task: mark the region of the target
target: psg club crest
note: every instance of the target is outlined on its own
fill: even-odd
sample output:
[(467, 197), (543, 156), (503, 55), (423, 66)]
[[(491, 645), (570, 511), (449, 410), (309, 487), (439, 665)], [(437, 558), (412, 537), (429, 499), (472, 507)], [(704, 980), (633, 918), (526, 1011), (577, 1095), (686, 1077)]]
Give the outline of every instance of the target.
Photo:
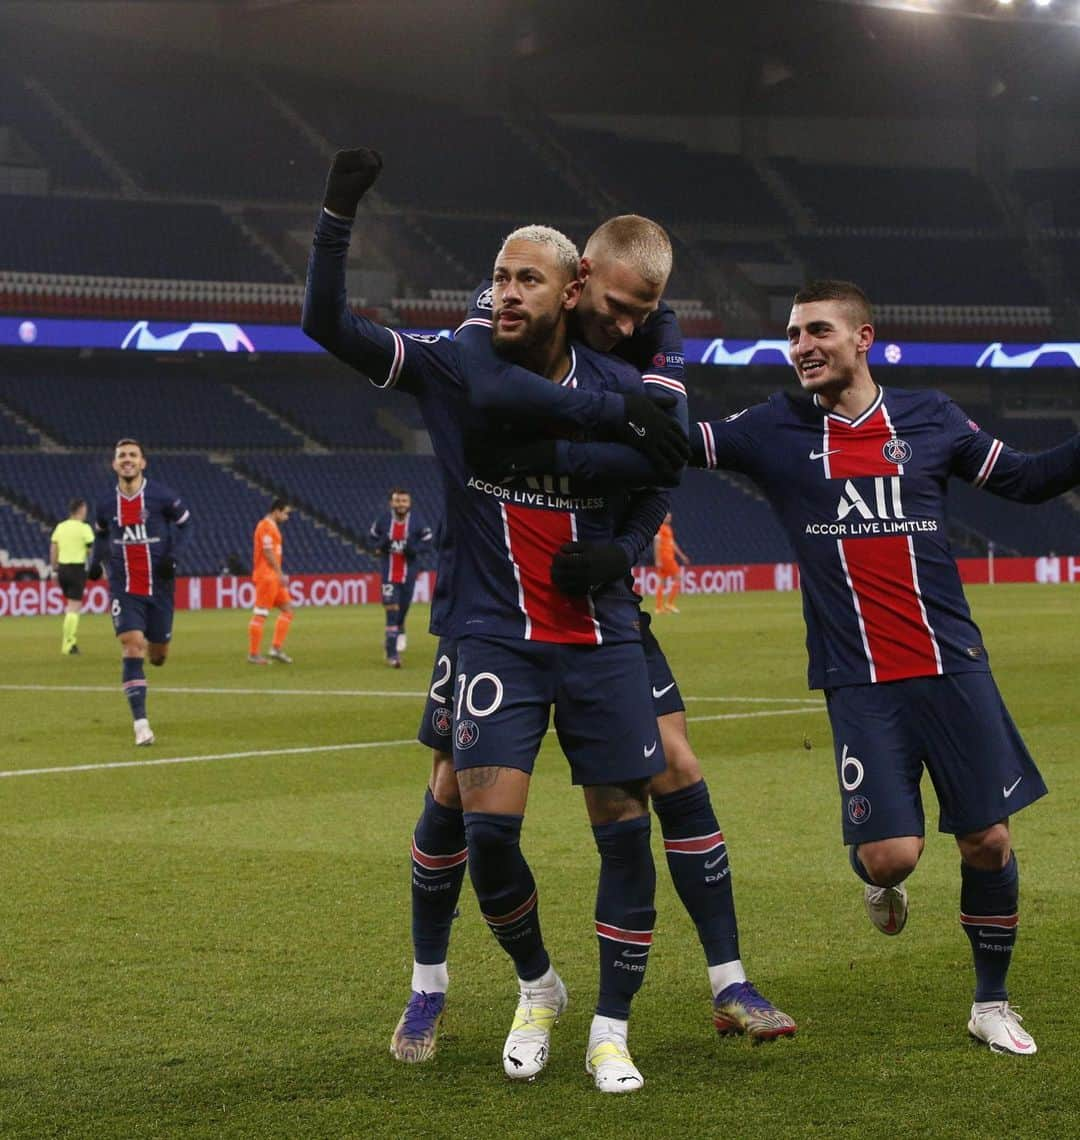
[(459, 722), (455, 732), (455, 744), (459, 750), (464, 750), (473, 746), (479, 738), (479, 729), (474, 721), (466, 719)]
[(882, 452), (883, 456), (887, 461), (899, 465), (909, 462), (912, 456), (912, 450), (910, 445), (902, 439), (895, 438), (889, 440), (883, 445)]
[(871, 812), (871, 806), (869, 800), (860, 793), (849, 797), (847, 805), (847, 814), (851, 824), (860, 825), (870, 818)]
[(433, 711), (431, 719), (432, 727), (437, 734), (444, 737), (449, 736), (452, 726), (452, 715), (450, 709), (445, 706), (440, 706)]

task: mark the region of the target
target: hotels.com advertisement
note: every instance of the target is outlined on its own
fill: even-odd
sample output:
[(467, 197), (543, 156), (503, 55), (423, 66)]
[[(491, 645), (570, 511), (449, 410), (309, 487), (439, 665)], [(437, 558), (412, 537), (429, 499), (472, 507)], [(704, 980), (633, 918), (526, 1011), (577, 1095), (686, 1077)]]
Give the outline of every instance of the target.
[[(687, 595), (734, 594), (758, 590), (789, 591), (799, 589), (798, 567), (793, 563), (689, 566), (682, 571), (682, 594)], [(959, 559), (962, 580), (969, 584), (1006, 583), (1080, 583), (1080, 555), (1027, 558)], [(289, 577), (289, 590), (294, 606), (333, 607), (380, 603), (380, 576), (372, 573), (348, 574), (296, 574)], [(255, 589), (251, 579), (225, 576), (178, 578), (175, 599), (177, 610), (249, 609), (254, 605)], [(49, 581), (17, 581), (0, 584), (0, 617), (59, 615), (64, 612), (64, 599), (57, 583)], [(89, 583), (84, 600), (83, 613), (108, 613), (109, 589), (104, 581)], [(652, 567), (636, 567), (633, 572), (636, 589), (646, 596), (655, 594), (659, 576)], [(413, 601), (420, 603), (430, 602), (435, 574), (425, 570), (418, 575)]]

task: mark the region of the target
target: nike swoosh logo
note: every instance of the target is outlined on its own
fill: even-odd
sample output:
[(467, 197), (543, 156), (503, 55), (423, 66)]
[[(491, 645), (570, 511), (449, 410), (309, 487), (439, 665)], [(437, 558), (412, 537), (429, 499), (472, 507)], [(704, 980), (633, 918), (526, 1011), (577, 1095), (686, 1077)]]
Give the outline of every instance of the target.
[(977, 934), (981, 937), (990, 938), (1000, 938), (1009, 936), (1005, 932), (999, 931), (990, 931), (979, 929)]
[(646, 430), (644, 427), (640, 427), (631, 421), (628, 421), (628, 426), (640, 437), (644, 437), (646, 434)]
[(725, 856), (722, 855), (711, 861), (707, 861), (703, 864), (705, 869), (711, 869), (721, 862)]
[(648, 747), (643, 748), (643, 754), (645, 758), (650, 758), (655, 752), (657, 747), (657, 743), (655, 740), (652, 745)]
[(648, 955), (649, 951), (647, 950), (640, 952), (632, 952), (628, 950), (623, 950), (620, 955), (625, 958), (640, 958)]
[(820, 459), (832, 454), (840, 452), (843, 449), (831, 449), (820, 452), (810, 451), (809, 456), (810, 461)]
[(1022, 779), (1021, 775), (1013, 784), (1007, 788), (1003, 786), (1003, 794), (1004, 798), (1009, 798)]
[(674, 687), (675, 682), (671, 682), (671, 683), (659, 690), (654, 686), (652, 689), (652, 695), (654, 699), (659, 699)]

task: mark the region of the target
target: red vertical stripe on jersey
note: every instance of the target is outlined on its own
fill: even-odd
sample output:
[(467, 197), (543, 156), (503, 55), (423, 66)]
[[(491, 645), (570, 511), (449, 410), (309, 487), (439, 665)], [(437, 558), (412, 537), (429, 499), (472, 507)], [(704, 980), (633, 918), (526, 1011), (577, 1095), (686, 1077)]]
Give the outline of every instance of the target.
[[(148, 542), (125, 543), (122, 547), (125, 570), (126, 592), (147, 597), (152, 594), (152, 579), (150, 551)], [(131, 497), (118, 494), (118, 518), (123, 539), (126, 528), (145, 528), (147, 517), (144, 500), (144, 490)]]
[(881, 682), (940, 673), (941, 666), (917, 590), (909, 536), (892, 536), (839, 540), (860, 616), (865, 645), (873, 668), (873, 680)]
[(525, 637), (530, 640), (574, 644), (599, 644), (601, 639), (597, 625), (591, 614), (588, 598), (567, 597), (555, 588), (550, 577), (552, 558), (562, 545), (574, 540), (572, 516), (563, 512), (539, 510), (504, 504), (503, 508), (509, 556), (517, 571), (520, 604), (528, 621)]
[[(405, 582), (407, 574), (407, 562), (404, 553), (393, 552), (392, 548), (389, 555), (388, 578), (391, 583), (398, 584)], [(392, 517), (389, 537), (391, 542), (398, 541), (403, 541), (407, 538), (408, 526), (408, 515), (405, 520), (398, 520)]]
[[(839, 543), (854, 597), (874, 681), (882, 682), (941, 673), (940, 659), (932, 629), (928, 625), (917, 578), (911, 537), (903, 535), (871, 535), (844, 539)], [(875, 522), (882, 528), (903, 517), (902, 497), (902, 466), (886, 458), (886, 445), (896, 437), (883, 401), (866, 420), (855, 426), (831, 417), (828, 425), (829, 475), (834, 480), (864, 477), (876, 478), (873, 494), (863, 501), (875, 518), (867, 519), (855, 508), (847, 516), (848, 522)]]

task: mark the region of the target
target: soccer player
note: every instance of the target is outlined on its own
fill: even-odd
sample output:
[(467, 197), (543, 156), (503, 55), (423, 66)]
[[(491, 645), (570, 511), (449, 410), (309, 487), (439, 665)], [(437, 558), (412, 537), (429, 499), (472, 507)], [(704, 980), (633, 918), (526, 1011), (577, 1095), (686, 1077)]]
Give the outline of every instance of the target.
[(368, 532), (369, 549), (381, 555), (382, 599), (386, 617), (384, 646), (387, 665), (398, 669), (401, 665), (400, 655), (407, 649), (405, 621), (411, 603), (416, 577), (416, 562), (418, 554), (432, 544), (432, 530), (412, 515), (411, 493), (402, 488), (393, 488), (389, 496), (389, 508), (373, 521)]
[[(269, 512), (257, 523), (253, 538), (253, 579), (256, 590), (255, 603), (248, 628), (249, 640), (248, 664), (266, 665), (273, 661), (284, 664), (292, 664), (292, 658), (284, 651), (284, 643), (293, 619), (293, 609), (288, 589), (288, 578), (283, 572), (281, 526), (289, 519), (291, 506), (285, 498), (276, 497), (272, 500)], [(267, 658), (260, 653), (264, 626), (271, 608), (280, 610), (273, 629), (272, 644)]]
[(676, 559), (682, 560), (683, 565), (688, 565), (690, 560), (675, 539), (672, 523), (672, 516), (669, 511), (654, 540), (654, 559), (658, 574), (658, 580), (656, 596), (656, 613), (676, 613), (680, 612), (674, 603), (681, 591), (681, 570)]
[(144, 668), (146, 658), (156, 667), (165, 665), (172, 633), (175, 578), (178, 558), (191, 534), (191, 514), (181, 499), (167, 486), (144, 475), (148, 460), (139, 441), (126, 437), (115, 444), (112, 468), (118, 477), (115, 491), (97, 505), (95, 523), (96, 537), (90, 578), (101, 578), (103, 560), (107, 556), (112, 622), (121, 647), (123, 690), (131, 709), (136, 746), (152, 745), (155, 739), (146, 714), (147, 690)]
[(997, 691), (980, 631), (972, 620), (946, 534), (946, 482), (954, 475), (1005, 498), (1031, 503), (1047, 500), (1080, 482), (1080, 438), (1033, 456), (1012, 449), (982, 430), (942, 393), (881, 388), (870, 374), (867, 355), (875, 338), (870, 303), (860, 289), (849, 282), (824, 280), (810, 284), (795, 296), (786, 333), (801, 394), (779, 394), (722, 421), (697, 424), (691, 434), (698, 465), (744, 472), (758, 484), (776, 511), (797, 555), (801, 573), (811, 688), (823, 688), (833, 734), (845, 842), (854, 872), (864, 881), (865, 906), (874, 925), (889, 936), (901, 933), (909, 910), (905, 884), (924, 848), (924, 816), (919, 787), (923, 766), (929, 769), (940, 806), (939, 829), (954, 835), (960, 852), (960, 922), (971, 944), (976, 979), (968, 1032), (995, 1052), (1032, 1055), (1037, 1046), (1009, 1003), (1006, 979), (1018, 926), (1019, 869), (1010, 843), (1009, 816), (1046, 794), (1045, 785)]
[[(601, 861), (596, 910), (601, 992), (590, 1033), (586, 1064), (601, 1092), (629, 1092), (644, 1083), (625, 1045), (630, 1002), (643, 980), (652, 935), (654, 880), (645, 782), (663, 763), (636, 626), (636, 597), (623, 582), (581, 600), (560, 597), (549, 581), (551, 558), (569, 539), (610, 539), (623, 505), (618, 495), (563, 483), (518, 480), (496, 484), (477, 476), (465, 458), (465, 443), (491, 434), (493, 420), (475, 401), (491, 365), (456, 343), (437, 338), (406, 338), (349, 312), (345, 300), (345, 261), (356, 204), (382, 168), (377, 154), (362, 149), (335, 155), (309, 265), (303, 324), (306, 333), (384, 387), (399, 386), (417, 396), (447, 483), (447, 533), (454, 535), (458, 590), (452, 601), (451, 633), (458, 637), (454, 755), (461, 785), (469, 869), (483, 915), (519, 974), (520, 1001), (503, 1052), (504, 1071), (513, 1079), (532, 1079), (546, 1065), (551, 1027), (566, 1005), (566, 992), (543, 943), (534, 880), (520, 849), (520, 833), (532, 767), (553, 703), (560, 737), (576, 782), (582, 785)], [(567, 342), (566, 319), (579, 294), (577, 252), (567, 238), (545, 227), (527, 227), (508, 238), (496, 262), (494, 341), (505, 360), (521, 360), (559, 385), (523, 375), (489, 387), (526, 414), (543, 402), (549, 415), (574, 408), (580, 422), (596, 412), (590, 396), (619, 397), (628, 408), (641, 380), (631, 368)], [(656, 409), (641, 409), (627, 438), (653, 435)]]
[(55, 526), (50, 538), (50, 565), (65, 598), (65, 614), (62, 625), (61, 654), (78, 655), (77, 634), (87, 576), (87, 558), (94, 545), (95, 538), (93, 530), (86, 521), (88, 506), (83, 498), (74, 498), (69, 505), (69, 517)]
[[(651, 782), (652, 802), (661, 824), (668, 867), (680, 898), (694, 922), (705, 954), (716, 1030), (722, 1035), (748, 1034), (756, 1043), (796, 1033), (796, 1022), (766, 999), (748, 979), (741, 959), (728, 853), (699, 761), (688, 740), (685, 709), (674, 675), (651, 629), (649, 614), (640, 612), (641, 636), (667, 769)], [(411, 884), (414, 955), (411, 995), (392, 1036), (391, 1053), (399, 1060), (418, 1063), (433, 1057), (449, 979), (447, 961), (451, 926), (466, 869), (467, 854), (461, 801), (450, 748), (456, 649), (443, 616), (451, 606), (453, 550), (441, 551), (430, 630), (440, 638), (418, 739), (432, 750), (432, 768), (423, 808), (413, 835)], [(660, 225), (636, 215), (623, 215), (605, 221), (588, 240), (581, 263), (582, 292), (571, 318), (576, 331), (594, 350), (612, 351), (638, 369), (648, 390), (677, 399), (675, 414), (687, 423), (682, 339), (674, 311), (660, 299), (673, 264), (670, 243)], [(487, 448), (490, 473), (497, 478), (513, 473), (572, 475), (593, 481), (649, 482), (651, 472), (638, 455), (621, 444), (558, 440)], [(625, 575), (645, 550), (631, 542), (632, 526), (613, 543), (584, 549), (570, 545), (553, 559), (552, 577), (561, 591), (582, 596), (593, 586)], [(476, 290), (468, 317), (455, 336), (462, 341), (491, 335), (492, 289), (488, 281)]]

